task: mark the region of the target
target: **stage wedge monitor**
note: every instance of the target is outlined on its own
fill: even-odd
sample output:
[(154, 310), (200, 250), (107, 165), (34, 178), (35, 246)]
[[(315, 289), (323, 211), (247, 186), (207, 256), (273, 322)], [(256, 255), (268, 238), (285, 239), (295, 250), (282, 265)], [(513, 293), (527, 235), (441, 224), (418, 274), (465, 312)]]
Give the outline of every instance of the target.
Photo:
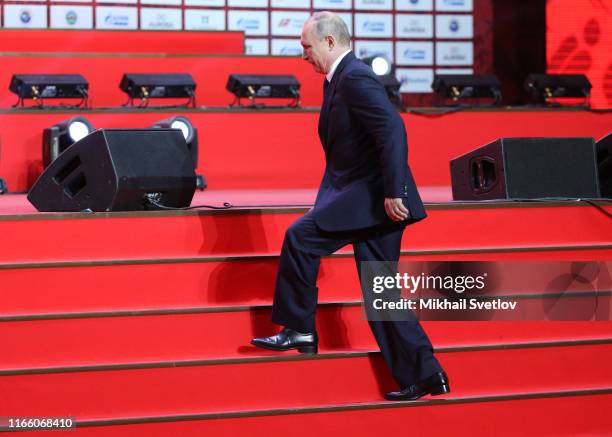
[(529, 199), (558, 198), (599, 198), (599, 190), (594, 138), (502, 138), (451, 160), (450, 164), (453, 200)]
[(158, 209), (155, 204), (176, 208), (189, 206), (193, 197), (196, 185), (194, 164), (182, 133), (176, 129), (99, 129), (75, 143), (50, 164), (38, 179), (28, 194), (28, 200), (40, 211), (48, 212), (53, 211), (128, 211)]

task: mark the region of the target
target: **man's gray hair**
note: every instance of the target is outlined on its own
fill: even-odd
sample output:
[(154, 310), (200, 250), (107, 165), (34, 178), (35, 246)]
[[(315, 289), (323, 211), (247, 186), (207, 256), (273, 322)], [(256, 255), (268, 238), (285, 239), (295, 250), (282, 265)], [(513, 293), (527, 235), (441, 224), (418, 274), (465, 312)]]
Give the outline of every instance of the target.
[(315, 12), (309, 19), (309, 20), (313, 21), (316, 35), (321, 39), (325, 38), (328, 35), (332, 35), (340, 46), (349, 47), (351, 38), (350, 33), (346, 24), (338, 15), (328, 11)]

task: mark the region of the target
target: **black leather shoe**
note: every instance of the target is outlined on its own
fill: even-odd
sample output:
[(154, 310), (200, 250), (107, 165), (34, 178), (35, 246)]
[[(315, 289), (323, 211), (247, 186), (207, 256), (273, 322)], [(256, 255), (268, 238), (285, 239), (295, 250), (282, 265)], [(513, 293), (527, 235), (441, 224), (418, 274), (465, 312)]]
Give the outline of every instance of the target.
[(433, 396), (444, 394), (450, 392), (450, 387), (448, 378), (445, 372), (439, 372), (419, 382), (418, 383), (405, 388), (400, 391), (394, 391), (385, 394), (385, 399), (392, 401), (415, 400), (425, 395), (429, 394)]
[(316, 332), (308, 333), (301, 333), (289, 328), (285, 328), (277, 334), (269, 337), (261, 338), (254, 338), (250, 343), (255, 346), (267, 349), (279, 351), (286, 351), (292, 349), (297, 349), (300, 353), (309, 354), (317, 354), (318, 350), (318, 338)]

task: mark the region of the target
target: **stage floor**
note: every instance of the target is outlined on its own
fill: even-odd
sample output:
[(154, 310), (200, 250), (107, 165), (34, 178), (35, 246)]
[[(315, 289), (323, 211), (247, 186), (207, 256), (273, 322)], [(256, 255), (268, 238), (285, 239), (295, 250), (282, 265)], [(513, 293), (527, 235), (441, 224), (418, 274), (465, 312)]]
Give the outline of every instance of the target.
[[(196, 191), (191, 205), (203, 205), (222, 206), (226, 201), (237, 208), (268, 208), (291, 207), (310, 207), (314, 202), (316, 195), (316, 189), (262, 189), (220, 190), (209, 189), (202, 191)], [(10, 194), (0, 195), (0, 215), (39, 214), (27, 199), (25, 194)], [(450, 187), (443, 186), (439, 187), (421, 187), (420, 193), (425, 203), (445, 203), (452, 202), (452, 193)]]

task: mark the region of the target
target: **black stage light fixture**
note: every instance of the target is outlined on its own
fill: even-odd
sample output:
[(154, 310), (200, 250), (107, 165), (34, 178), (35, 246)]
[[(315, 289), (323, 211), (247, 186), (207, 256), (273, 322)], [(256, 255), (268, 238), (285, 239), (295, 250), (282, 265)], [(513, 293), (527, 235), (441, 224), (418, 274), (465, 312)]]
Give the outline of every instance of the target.
[(601, 197), (608, 198), (612, 198), (612, 132), (599, 140), (596, 145), (598, 169)]
[(87, 107), (89, 85), (86, 79), (80, 74), (16, 74), (12, 76), (9, 87), (10, 91), (18, 96), (18, 102), (12, 107), (24, 106), (24, 99), (32, 99), (40, 107), (44, 106), (44, 99), (53, 99), (80, 98), (81, 102), (75, 107)]
[(501, 103), (502, 94), (501, 93), (501, 85), (498, 79), (495, 75), (467, 75), (446, 74), (442, 75), (435, 75), (432, 88), (437, 94), (443, 98), (452, 100), (453, 105), (464, 99), (471, 99), (480, 98), (493, 99), (493, 103), (497, 104)]
[(67, 119), (43, 130), (43, 164), (45, 169), (50, 164), (64, 151), (70, 146), (88, 135), (95, 130), (90, 121), (83, 117), (78, 116)]
[(395, 106), (399, 107), (402, 105), (401, 94), (400, 92), (401, 84), (394, 74), (389, 74), (387, 75), (379, 76), (379, 79), (382, 83), (390, 100)]
[(383, 55), (374, 55), (362, 59), (362, 62), (371, 67), (375, 74), (380, 76), (384, 76), (392, 74), (394, 70), (394, 66), (388, 58)]
[(5, 179), (0, 178), (0, 195), (4, 194), (8, 192), (8, 189), (5, 181), (3, 180)]
[[(300, 103), (300, 82), (292, 75), (270, 75), (248, 74), (231, 74), (228, 79), (226, 86), (227, 90), (237, 97), (230, 106), (236, 105), (241, 106), (260, 107), (254, 103), (256, 98), (289, 98), (293, 100), (287, 107), (299, 107)], [(241, 98), (248, 98), (251, 105), (241, 105)]]
[[(179, 129), (181, 132), (185, 140), (194, 164), (194, 170), (197, 169), (199, 152), (198, 137), (198, 132), (197, 130), (188, 118), (181, 116), (174, 116), (169, 118), (155, 122), (151, 127), (153, 128), (172, 129)], [(196, 188), (203, 191), (207, 186), (206, 180), (202, 174), (196, 174)]]
[(587, 106), (592, 86), (590, 82), (586, 76), (581, 74), (577, 75), (568, 75), (530, 74), (527, 78), (524, 84), (525, 90), (530, 93), (532, 100), (540, 103), (551, 104), (553, 99), (564, 98), (577, 98), (584, 99)]
[(119, 87), (123, 91), (128, 95), (128, 101), (124, 106), (133, 106), (134, 99), (140, 99), (139, 107), (146, 107), (150, 99), (159, 98), (189, 98), (185, 106), (195, 107), (196, 103), (195, 98), (195, 90), (197, 86), (191, 74), (187, 73), (157, 73), (153, 74), (129, 73), (125, 73), (122, 78)]

